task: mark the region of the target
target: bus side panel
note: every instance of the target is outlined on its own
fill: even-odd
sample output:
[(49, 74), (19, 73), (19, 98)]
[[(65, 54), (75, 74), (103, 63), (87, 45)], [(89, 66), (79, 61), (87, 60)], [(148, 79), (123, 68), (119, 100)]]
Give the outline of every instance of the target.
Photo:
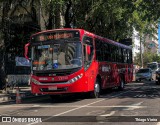
[[(118, 73), (122, 75), (119, 75), (119, 77), (124, 77), (125, 83), (127, 83), (132, 82), (133, 76), (133, 65), (131, 64), (119, 64), (118, 67), (118, 71), (119, 69), (120, 73)], [(119, 81), (119, 83), (120, 83), (120, 82)]]
[(112, 80), (111, 77), (111, 64), (107, 62), (108, 63), (104, 62), (99, 62), (99, 74), (101, 77), (101, 85), (102, 89), (109, 88), (112, 81), (110, 80)]
[[(119, 80), (124, 79), (122, 80), (126, 80), (126, 68), (125, 64), (120, 63), (118, 64), (119, 76)], [(120, 80), (119, 82), (117, 86), (121, 85), (120, 84)]]
[(113, 81), (111, 85), (109, 86), (113, 87), (118, 86), (120, 78), (119, 79), (119, 74), (117, 65), (119, 65), (117, 63), (113, 63), (111, 66), (113, 67), (111, 68), (112, 70), (111, 69), (112, 75), (112, 81)]
[(125, 64), (125, 83), (129, 82), (128, 81), (128, 66), (129, 65)]
[(102, 79), (101, 78), (102, 82), (102, 89), (110, 88), (112, 87), (119, 86), (120, 82), (120, 74), (119, 72), (121, 68), (121, 65), (120, 65), (116, 63), (104, 62), (100, 62), (99, 69), (99, 73)]
[(121, 81), (120, 74), (119, 70), (120, 72), (119, 67), (119, 63), (116, 63), (115, 68), (115, 77), (116, 81), (115, 82), (115, 86), (119, 86), (120, 84), (120, 79)]
[(128, 83), (132, 81), (132, 68), (130, 64), (128, 66), (128, 74), (127, 83)]
[(87, 79), (88, 87), (88, 91), (93, 91), (94, 90), (94, 86), (96, 79), (96, 78), (98, 71), (98, 63), (95, 61), (93, 61), (89, 68), (86, 70), (85, 75)]
[(125, 73), (125, 82), (127, 83), (132, 82), (133, 76), (133, 65), (131, 64), (125, 64), (125, 70), (126, 68)]

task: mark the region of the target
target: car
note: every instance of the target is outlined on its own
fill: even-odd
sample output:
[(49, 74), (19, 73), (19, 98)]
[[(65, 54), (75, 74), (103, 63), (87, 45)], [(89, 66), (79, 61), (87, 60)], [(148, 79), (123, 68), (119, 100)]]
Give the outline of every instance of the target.
[(156, 80), (155, 78), (156, 84), (160, 85), (160, 69), (156, 71)]
[(139, 69), (136, 74), (136, 81), (146, 80), (151, 81), (153, 79), (152, 76), (152, 70), (149, 68), (141, 68), (143, 69)]

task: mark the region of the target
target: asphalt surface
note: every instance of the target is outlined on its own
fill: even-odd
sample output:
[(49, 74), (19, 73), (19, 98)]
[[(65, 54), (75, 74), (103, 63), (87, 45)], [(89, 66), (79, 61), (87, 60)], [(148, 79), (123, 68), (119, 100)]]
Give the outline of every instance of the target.
[[(98, 99), (93, 99), (89, 98), (85, 95), (67, 96), (55, 100), (51, 100), (48, 96), (41, 96), (34, 98), (30, 98), (23, 100), (22, 104), (15, 104), (15, 102), (9, 102), (5, 104), (1, 103), (0, 108), (0, 114), (5, 122), (6, 118), (11, 118), (12, 124), (13, 125), (17, 125), (21, 124), (28, 125), (37, 124), (44, 125), (48, 125), (52, 124), (57, 125), (80, 125), (84, 124), (91, 125), (103, 124), (112, 125), (136, 125), (134, 124), (141, 125), (160, 125), (160, 85), (157, 85), (153, 82), (143, 82), (139, 83), (130, 83), (126, 85), (124, 91), (118, 91), (115, 89), (110, 90), (106, 90)], [(11, 124), (7, 122), (0, 123), (5, 124)], [(39, 122), (30, 122), (36, 120)], [(32, 119), (36, 117), (38, 119)], [(19, 117), (19, 122), (18, 120)]]

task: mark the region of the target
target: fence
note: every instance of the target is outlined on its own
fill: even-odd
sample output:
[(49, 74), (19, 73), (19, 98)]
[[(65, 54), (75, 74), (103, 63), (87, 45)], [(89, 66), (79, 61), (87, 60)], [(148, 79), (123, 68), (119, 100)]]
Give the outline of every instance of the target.
[(6, 63), (5, 68), (7, 76), (7, 86), (9, 86), (13, 87), (18, 85), (19, 86), (27, 86), (29, 81), (29, 75), (31, 71), (31, 68), (28, 66), (16, 66), (15, 56), (13, 57), (11, 58), (13, 59), (6, 58)]

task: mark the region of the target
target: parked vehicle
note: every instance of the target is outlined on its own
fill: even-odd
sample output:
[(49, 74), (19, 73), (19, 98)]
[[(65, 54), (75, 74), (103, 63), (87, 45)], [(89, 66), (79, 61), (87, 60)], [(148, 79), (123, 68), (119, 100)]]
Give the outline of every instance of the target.
[(136, 81), (147, 80), (151, 81), (152, 79), (152, 70), (149, 68), (142, 68), (141, 70), (140, 68), (136, 74)]
[(151, 62), (147, 64), (147, 68), (150, 68), (154, 73), (159, 69), (159, 65), (158, 62)]
[(156, 70), (156, 84), (160, 84), (160, 68), (157, 72)]

